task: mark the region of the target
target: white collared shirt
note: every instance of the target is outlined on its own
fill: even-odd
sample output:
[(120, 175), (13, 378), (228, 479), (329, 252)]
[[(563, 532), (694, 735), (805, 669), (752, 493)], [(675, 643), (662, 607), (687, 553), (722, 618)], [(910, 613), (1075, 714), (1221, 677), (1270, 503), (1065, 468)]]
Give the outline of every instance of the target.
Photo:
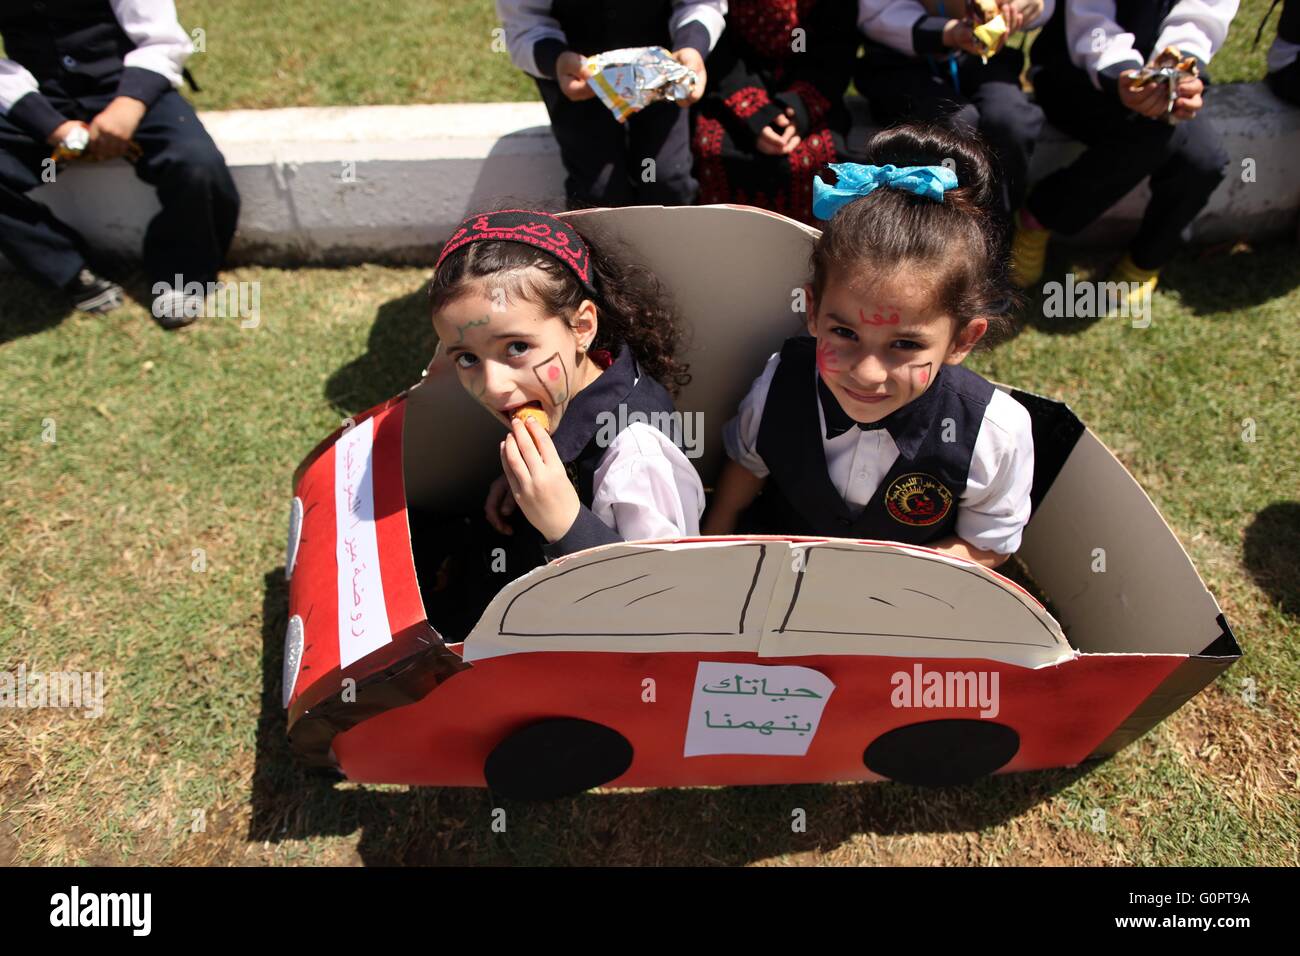
[[(1023, 528), (1030, 518), (1034, 453), (1031, 420), (1027, 410), (1009, 395), (995, 388), (975, 442), (966, 488), (959, 500), (956, 534), (971, 546), (1009, 555), (1019, 548)], [(817, 400), (818, 424), (830, 479), (856, 520), (896, 461), (899, 451), (887, 428), (853, 429), (828, 440), (821, 403)], [(770, 385), (781, 357), (774, 353), (740, 405), (737, 415), (724, 426), (723, 437), (727, 455), (758, 477), (766, 477), (770, 470), (756, 450), (759, 428)], [(816, 389), (817, 375), (815, 368), (809, 387)]]
[[(193, 52), (193, 46), (188, 35), (178, 21), (173, 0), (110, 0), (113, 12), (123, 30), (137, 46), (123, 57), (124, 67), (134, 67), (152, 70), (166, 77), (174, 89), (180, 87), (184, 62)], [(6, 115), (13, 104), (29, 93), (39, 91), (39, 84), (31, 73), (15, 61), (0, 57), (0, 115)]]
[(592, 511), (600, 520), (627, 540), (697, 536), (705, 502), (704, 490), (699, 474), (680, 448), (660, 430), (644, 422), (633, 422), (615, 435), (594, 472)]

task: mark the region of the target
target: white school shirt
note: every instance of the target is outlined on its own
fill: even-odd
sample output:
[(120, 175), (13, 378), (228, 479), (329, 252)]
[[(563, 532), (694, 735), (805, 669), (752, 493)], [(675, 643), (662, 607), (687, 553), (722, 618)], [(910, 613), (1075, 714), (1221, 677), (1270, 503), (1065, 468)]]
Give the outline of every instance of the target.
[[(966, 488), (959, 500), (955, 533), (970, 545), (1001, 554), (1011, 554), (1020, 547), (1022, 530), (1030, 518), (1034, 452), (1030, 415), (1019, 402), (995, 388), (975, 442)], [(899, 456), (897, 446), (886, 428), (866, 430), (855, 427), (828, 440), (821, 403), (817, 400), (818, 419), (829, 476), (854, 519), (860, 515)], [(737, 415), (723, 427), (723, 440), (728, 456), (758, 477), (766, 477), (770, 471), (756, 449), (761, 418), (772, 379), (780, 360), (780, 352), (774, 353), (740, 405)], [(808, 387), (816, 389), (816, 369)]]
[[(1097, 73), (1120, 64), (1137, 70), (1145, 65), (1147, 54), (1135, 48), (1136, 36), (1117, 24), (1116, 0), (1072, 0), (1065, 8), (1065, 30), (1071, 61), (1077, 66), (1087, 71), (1095, 87), (1101, 88)], [(1179, 0), (1161, 23), (1157, 39), (1151, 50), (1152, 55), (1170, 45), (1178, 46), (1183, 56), (1194, 55), (1207, 65), (1223, 43), (1240, 0)]]
[[(551, 14), (552, 0), (497, 0), (496, 7), (497, 16), (502, 24), (507, 50), (514, 66), (535, 77), (542, 77), (533, 55), (534, 45), (544, 39), (567, 40), (559, 23)], [(674, 44), (679, 33), (690, 23), (700, 23), (708, 33), (708, 49), (699, 51), (706, 59), (726, 27), (727, 0), (673, 0), (668, 26)]]
[[(868, 38), (910, 56), (917, 56), (913, 40), (913, 30), (918, 22), (932, 16), (920, 0), (858, 0), (857, 22), (860, 31)], [(1045, 0), (1043, 9), (1037, 17), (1022, 27), (1022, 33), (1044, 26), (1054, 11), (1056, 0)], [(962, 19), (965, 15), (965, 0), (948, 0), (946, 6), (949, 11), (948, 19)]]
[(697, 536), (705, 502), (704, 490), (699, 474), (679, 447), (660, 430), (644, 422), (632, 422), (615, 436), (602, 457), (593, 476), (593, 498), (591, 510), (602, 522), (628, 540)]
[[(126, 53), (123, 59), (124, 66), (148, 69), (165, 76), (174, 88), (180, 88), (183, 64), (193, 51), (192, 43), (178, 21), (173, 0), (110, 0), (113, 12), (123, 30), (136, 45), (135, 49)], [(0, 115), (6, 115), (13, 104), (29, 93), (39, 91), (39, 84), (31, 73), (15, 61), (0, 57)]]

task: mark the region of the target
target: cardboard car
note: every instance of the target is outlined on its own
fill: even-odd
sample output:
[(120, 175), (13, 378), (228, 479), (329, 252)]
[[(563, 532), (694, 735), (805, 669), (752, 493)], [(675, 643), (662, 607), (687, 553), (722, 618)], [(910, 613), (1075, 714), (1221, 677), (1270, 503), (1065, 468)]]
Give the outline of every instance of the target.
[[(600, 785), (637, 787), (893, 780), (921, 784), (958, 784), (992, 773), (1070, 766), (1119, 751), (1180, 706), (1242, 655), (1230, 628), (1172, 531), (1126, 469), (1063, 403), (1006, 387), (1031, 412), (1035, 445), (1033, 512), (1019, 552), (1023, 582), (923, 547), (854, 539), (743, 535), (616, 543), (579, 552), (537, 567), (502, 567), (490, 595), (452, 595), (465, 634), (453, 634), (445, 592), (430, 615), (435, 567), (421, 560), (434, 529), (481, 511), (486, 488), (499, 471), (499, 430), (460, 386), (450, 365), (434, 361), (419, 384), (350, 421), (318, 446), (297, 469), (286, 560), (290, 618), (285, 641), (283, 699), (292, 747), (304, 759), (363, 782), (482, 787), (516, 798), (550, 798)], [(721, 430), (770, 354), (801, 328), (798, 300), (815, 231), (784, 217), (744, 206), (638, 207), (567, 214), (588, 227), (629, 244), (672, 290), (688, 326), (692, 379), (676, 406), (701, 424), (693, 458), (708, 489), (722, 464)]]

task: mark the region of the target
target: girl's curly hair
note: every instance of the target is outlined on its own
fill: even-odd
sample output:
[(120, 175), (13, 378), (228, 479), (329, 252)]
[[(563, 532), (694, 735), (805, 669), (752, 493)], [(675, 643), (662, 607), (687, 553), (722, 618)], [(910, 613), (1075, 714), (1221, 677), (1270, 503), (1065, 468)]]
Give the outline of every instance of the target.
[[(671, 296), (651, 270), (635, 263), (619, 244), (604, 236), (595, 241), (591, 229), (568, 222), (581, 235), (590, 252), (598, 327), (592, 346), (616, 353), (619, 342), (628, 344), (644, 372), (659, 381), (675, 396), (690, 382), (689, 366), (675, 358), (681, 339), (681, 319)], [(571, 270), (556, 258), (536, 248), (517, 242), (488, 240), (469, 243), (448, 256), (439, 267), (429, 286), (431, 309), (435, 313), (467, 292), (501, 288), (508, 300), (532, 302), (548, 314), (563, 318), (571, 327), (577, 309), (584, 299), (590, 298)]]
[(887, 272), (905, 262), (933, 274), (939, 303), (957, 320), (958, 332), (974, 317), (985, 317), (990, 325), (979, 345), (991, 345), (1014, 334), (1016, 323), (1012, 313), (1023, 299), (1009, 283), (1002, 230), (997, 223), (994, 162), (990, 152), (975, 134), (957, 132), (936, 124), (907, 123), (880, 131), (867, 143), (865, 162), (874, 165), (914, 166), (947, 165), (955, 171), (959, 187), (945, 191), (942, 202), (894, 188), (880, 188), (843, 206), (826, 224), (810, 258), (814, 292), (818, 297), (832, 273), (841, 277)]

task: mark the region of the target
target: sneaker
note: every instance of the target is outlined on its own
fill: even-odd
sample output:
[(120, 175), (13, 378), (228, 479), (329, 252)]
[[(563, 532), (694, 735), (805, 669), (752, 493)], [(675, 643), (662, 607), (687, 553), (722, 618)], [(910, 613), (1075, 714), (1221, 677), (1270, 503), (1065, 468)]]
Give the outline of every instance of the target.
[(168, 290), (155, 297), (151, 308), (152, 314), (159, 325), (168, 330), (180, 328), (194, 323), (204, 312), (205, 299), (204, 295), (188, 295), (178, 290)]
[[(1109, 282), (1120, 284), (1120, 290), (1115, 305), (1119, 308), (1111, 309), (1109, 299), (1102, 304), (1103, 317), (1109, 318), (1114, 316), (1120, 308), (1128, 307), (1130, 313), (1136, 309), (1144, 309), (1149, 306), (1159, 278), (1159, 270), (1142, 269), (1134, 264), (1129, 254), (1126, 253), (1113, 269), (1108, 278)], [(1135, 301), (1129, 306), (1130, 297), (1134, 297)]]
[(62, 289), (71, 296), (73, 305), (77, 310), (93, 314), (102, 314), (107, 313), (123, 305), (123, 289), (113, 281), (98, 276), (87, 268), (82, 268)]
[(1035, 285), (1041, 280), (1045, 267), (1047, 249), (1051, 233), (1047, 228), (1028, 226), (1024, 220), (1025, 213), (1023, 209), (1016, 215), (1015, 230), (1011, 250), (1010, 279), (1017, 288), (1025, 289)]

